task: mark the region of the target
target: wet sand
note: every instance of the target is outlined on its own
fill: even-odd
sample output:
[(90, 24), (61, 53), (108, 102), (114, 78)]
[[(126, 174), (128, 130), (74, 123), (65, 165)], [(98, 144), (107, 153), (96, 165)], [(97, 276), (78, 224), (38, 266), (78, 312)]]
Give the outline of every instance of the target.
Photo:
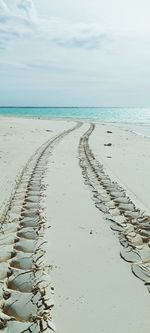
[(150, 256), (149, 245), (150, 223), (149, 212), (150, 206), (148, 169), (150, 164), (149, 147), (149, 139), (137, 135), (125, 129), (120, 125), (117, 129), (113, 124), (92, 124), (68, 121), (55, 121), (19, 119), (8, 119), (2, 118), (0, 122), (1, 133), (0, 148), (1, 190), (0, 202), (1, 210), (1, 228), (0, 245), (1, 249), (0, 264), (1, 283), (0, 288), (0, 327), (1, 331), (10, 333), (53, 331), (64, 333), (84, 332), (88, 333), (92, 331), (96, 333), (103, 332), (110, 333), (114, 332), (146, 333), (150, 326), (149, 312), (150, 304), (149, 288), (150, 282), (150, 272), (149, 268)]

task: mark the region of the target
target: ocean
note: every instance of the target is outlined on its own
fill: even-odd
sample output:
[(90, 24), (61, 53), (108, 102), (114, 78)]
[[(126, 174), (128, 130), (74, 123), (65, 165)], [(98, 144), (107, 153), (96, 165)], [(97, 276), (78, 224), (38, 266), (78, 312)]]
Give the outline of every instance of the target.
[(150, 124), (150, 108), (142, 108), (108, 107), (69, 107), (0, 107), (0, 115), (5, 116), (29, 117), (52, 118), (73, 118), (86, 119), (98, 121), (111, 122), (123, 123)]

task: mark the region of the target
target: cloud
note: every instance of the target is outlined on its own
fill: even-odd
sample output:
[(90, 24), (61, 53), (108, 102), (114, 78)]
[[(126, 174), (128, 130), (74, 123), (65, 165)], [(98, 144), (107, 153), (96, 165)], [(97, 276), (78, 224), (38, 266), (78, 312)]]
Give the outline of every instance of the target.
[[(0, 48), (2, 49), (6, 48), (9, 43), (17, 39), (30, 37), (29, 36), (34, 34), (35, 28), (34, 17), (35, 19), (34, 11), (32, 7), (32, 2), (28, 0), (15, 1), (13, 9), (11, 11), (4, 1), (0, 0)], [(25, 12), (24, 13), (23, 8), (27, 8)], [(20, 7), (22, 4), (22, 8)]]
[(40, 19), (38, 29), (39, 27), (39, 35), (43, 36), (46, 40), (52, 43), (57, 47), (68, 48), (89, 49), (97, 49), (102, 47), (106, 41), (111, 38), (111, 34), (105, 30), (99, 25), (90, 23), (91, 24), (81, 23), (69, 23), (60, 18), (52, 18), (48, 20), (44, 20)]
[(18, 0), (17, 3), (17, 7), (24, 16), (25, 14), (25, 16), (33, 21), (37, 19), (37, 14), (32, 0)]
[(7, 6), (3, 0), (0, 0), (0, 11), (1, 15), (7, 14), (6, 15), (9, 13), (8, 7), (7, 9)]
[(44, 41), (49, 44), (50, 43), (57, 47), (65, 48), (94, 49), (100, 48), (107, 39), (107, 34), (99, 25), (79, 23), (74, 24), (66, 22), (62, 18), (57, 18), (44, 19), (37, 15), (33, 0), (18, 0), (14, 1), (14, 5), (9, 10), (9, 3), (7, 6), (5, 0), (0, 0), (0, 47), (3, 48), (7, 46), (9, 42), (21, 38), (27, 38), (31, 37)]
[(73, 36), (69, 38), (66, 37), (66, 38), (61, 37), (57, 38), (53, 38), (53, 42), (57, 45), (61, 47), (70, 48), (77, 48), (92, 49), (96, 49), (102, 46), (103, 41), (106, 41), (107, 37), (105, 34), (101, 34), (95, 35), (94, 34), (91, 36), (85, 35), (77, 36)]

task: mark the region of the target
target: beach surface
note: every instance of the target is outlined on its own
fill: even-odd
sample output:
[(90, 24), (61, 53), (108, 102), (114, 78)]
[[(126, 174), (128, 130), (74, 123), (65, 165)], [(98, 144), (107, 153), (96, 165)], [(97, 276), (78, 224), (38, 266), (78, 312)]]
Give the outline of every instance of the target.
[(147, 333), (150, 326), (150, 294), (150, 197), (149, 193), (150, 183), (149, 171), (150, 161), (150, 138), (140, 135), (140, 126), (126, 126), (122, 124), (102, 123), (93, 124), (81, 121), (10, 118), (0, 117), (0, 169), (1, 173), (0, 184), (0, 212), (1, 224), (0, 249), (0, 331), (7, 333), (37, 332), (82, 333), (113, 333)]

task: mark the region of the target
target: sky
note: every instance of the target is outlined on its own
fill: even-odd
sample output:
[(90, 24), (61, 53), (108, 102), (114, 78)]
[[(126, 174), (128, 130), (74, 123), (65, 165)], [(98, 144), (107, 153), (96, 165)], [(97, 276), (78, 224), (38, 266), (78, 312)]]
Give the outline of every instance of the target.
[(38, 0), (0, 0), (0, 106), (146, 106), (150, 106), (150, 0), (144, 0)]

